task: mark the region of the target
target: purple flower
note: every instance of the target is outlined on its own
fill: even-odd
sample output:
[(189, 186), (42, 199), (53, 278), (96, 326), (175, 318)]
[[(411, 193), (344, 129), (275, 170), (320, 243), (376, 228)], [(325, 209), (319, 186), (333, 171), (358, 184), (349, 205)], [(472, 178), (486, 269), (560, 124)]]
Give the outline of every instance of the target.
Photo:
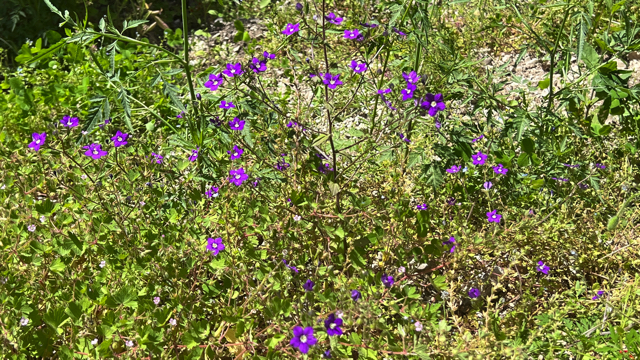
[(402, 74), (403, 78), (407, 81), (405, 82), (415, 84), (419, 81), (420, 78), (415, 71), (412, 71), (408, 74), (404, 72)]
[(566, 164), (567, 163), (562, 163), (562, 165), (570, 168), (578, 168), (581, 166), (577, 164), (576, 165)]
[(218, 195), (219, 188), (214, 186), (212, 186), (209, 190), (205, 192), (205, 194), (207, 197), (208, 198), (215, 197), (219, 196)]
[(297, 122), (291, 121), (286, 125), (289, 128), (297, 127), (300, 125)]
[(355, 73), (361, 73), (367, 70), (367, 65), (364, 63), (358, 63), (357, 61), (353, 60), (352, 61), (350, 67), (353, 69)]
[(211, 252), (212, 252), (214, 256), (218, 256), (219, 252), (225, 249), (225, 245), (223, 243), (221, 238), (217, 238), (213, 239), (214, 238), (208, 238), (207, 241), (207, 245), (206, 249)]
[(353, 289), (355, 290), (351, 290), (351, 297), (353, 301), (357, 301), (361, 299), (361, 293), (357, 290)]
[(392, 276), (391, 275), (383, 274), (381, 278), (381, 280), (384, 286), (388, 288), (389, 288), (394, 285), (394, 280)]
[(288, 265), (286, 260), (284, 259), (282, 260), (285, 265), (286, 266), (291, 270), (295, 272), (296, 273), (298, 273), (299, 272), (297, 268), (294, 266), (292, 266)]
[(581, 189), (584, 190), (588, 189), (589, 187), (589, 185), (587, 184), (580, 183), (578, 184)]
[(176, 118), (180, 118), (179, 119), (183, 118), (184, 113), (185, 115), (184, 111), (180, 111), (182, 112), (177, 115), (176, 114)]
[(480, 152), (480, 151), (476, 154), (472, 155), (472, 161), (474, 165), (484, 165), (486, 161), (488, 156), (487, 155)]
[(470, 298), (474, 299), (479, 297), (481, 293), (479, 289), (475, 288), (471, 288), (468, 293)]
[(498, 164), (498, 166), (493, 167), (494, 172), (497, 174), (506, 175), (508, 171), (508, 169), (504, 167), (503, 166), (502, 164)]
[(230, 160), (235, 160), (240, 158), (244, 151), (242, 148), (240, 148), (236, 145), (235, 144), (232, 150), (228, 150), (227, 153), (230, 154)]
[(326, 17), (325, 15), (326, 20), (327, 20), (332, 24), (336, 25), (340, 25), (342, 23), (343, 19), (344, 18), (338, 17), (332, 12), (330, 12)]
[(266, 61), (267, 60), (272, 60), (276, 58), (276, 55), (274, 54), (270, 54), (269, 52), (265, 51), (264, 50), (263, 55)]
[(196, 98), (199, 102), (202, 98), (202, 97), (200, 93), (198, 93), (196, 94)]
[(604, 293), (605, 292), (601, 290), (599, 291), (598, 291), (596, 295), (592, 297), (592, 300), (598, 300)]
[(127, 139), (129, 135), (118, 130), (115, 135), (111, 139), (115, 148), (122, 146), (129, 144), (126, 140)]
[(277, 162), (275, 166), (276, 169), (280, 171), (283, 171), (290, 167), (290, 164), (285, 161), (284, 156), (281, 156), (283, 157), (279, 160)]
[(296, 6), (296, 10), (298, 10), (301, 14), (303, 11), (303, 5), (300, 3), (296, 3), (295, 8)]
[(101, 145), (96, 143), (87, 146), (85, 146), (82, 148), (88, 150), (83, 154), (90, 157), (95, 160), (99, 159), (102, 157), (106, 156), (109, 152), (101, 150)]
[(309, 348), (317, 343), (317, 339), (313, 335), (314, 331), (312, 327), (308, 327), (304, 328), (297, 326), (293, 330), (293, 337), (290, 342), (291, 346), (297, 349), (304, 354), (308, 354)]
[(239, 76), (243, 74), (245, 72), (242, 70), (242, 66), (241, 63), (231, 64), (233, 63), (228, 63), (226, 66), (226, 70), (223, 71), (223, 74), (229, 77)]
[(224, 81), (224, 77), (220, 74), (216, 75), (217, 74), (210, 74), (209, 76), (209, 80), (203, 85), (208, 88), (212, 91), (216, 91), (220, 85), (222, 85)]
[(552, 177), (552, 179), (558, 181), (563, 182), (567, 182), (570, 180), (566, 178), (560, 178)]
[(538, 267), (537, 265), (536, 269), (539, 273), (540, 272), (544, 273), (546, 275), (549, 273), (547, 272), (551, 269), (549, 267), (545, 265), (543, 261), (539, 261), (538, 263)]
[(395, 27), (393, 27), (393, 31), (397, 33), (399, 35), (403, 37), (406, 36), (406, 33), (405, 33), (401, 31)]
[(76, 117), (71, 117), (67, 115), (65, 115), (60, 121), (64, 127), (67, 127), (72, 128), (78, 126), (79, 122), (79, 119)]
[(595, 166), (596, 167), (603, 170), (606, 169), (606, 166), (602, 164), (598, 163), (596, 163)]
[(252, 62), (249, 66), (255, 73), (264, 72), (267, 68), (266, 64), (266, 60), (258, 60), (260, 59), (253, 57)]
[(325, 327), (328, 336), (339, 336), (343, 334), (343, 330), (339, 327), (344, 323), (342, 319), (337, 317), (332, 312), (324, 322)]
[(323, 353), (323, 358), (331, 359), (329, 358), (331, 358), (331, 351), (332, 350), (328, 349)]
[(344, 38), (347, 39), (357, 39), (360, 35), (359, 31), (357, 28), (353, 30), (345, 30), (344, 33)]
[(224, 100), (222, 100), (220, 105), (218, 106), (222, 109), (228, 109), (237, 107), (231, 102), (232, 101), (227, 102)]
[(237, 170), (230, 170), (230, 176), (229, 181), (235, 185), (240, 186), (244, 181), (248, 179), (248, 176), (243, 168), (241, 168)]
[(416, 85), (415, 85), (411, 83), (407, 83), (407, 88), (402, 90), (401, 92), (403, 96), (402, 100), (405, 101), (409, 100), (409, 99), (413, 98), (414, 92), (416, 89)]
[(403, 133), (398, 133), (398, 135), (400, 138), (402, 140), (408, 143), (411, 143), (410, 139), (406, 137), (405, 136)]
[(493, 185), (492, 182), (488, 181), (484, 183), (483, 186), (486, 189), (484, 190), (489, 190), (492, 186)]
[(377, 90), (377, 92), (379, 95), (383, 95), (391, 92), (392, 90), (389, 88), (385, 89), (381, 89)]
[(441, 128), (441, 124), (440, 121), (436, 120), (435, 122), (435, 126), (438, 130), (439, 129)]
[(455, 237), (451, 236), (449, 240), (443, 242), (442, 244), (445, 245), (453, 245), (450, 250), (449, 252), (452, 253), (455, 251), (456, 246), (454, 245), (455, 241)]
[(489, 222), (492, 222), (499, 223), (501, 219), (502, 215), (498, 214), (496, 209), (492, 211), (486, 213)]
[(195, 162), (197, 160), (199, 151), (199, 147), (197, 148), (192, 150), (192, 153), (190, 157), (188, 158), (190, 162)]
[(443, 96), (441, 93), (435, 94), (428, 93), (425, 97), (425, 101), (420, 105), (425, 109), (426, 109), (431, 117), (435, 117), (437, 113), (446, 109), (446, 106), (443, 100)]
[(211, 118), (210, 117), (209, 121), (212, 125), (216, 127), (220, 127), (222, 125), (222, 121), (220, 120), (219, 116), (215, 116)]
[(472, 143), (474, 143), (482, 139), (483, 137), (484, 139), (484, 135), (482, 133), (479, 137), (472, 139)]
[(339, 80), (340, 74), (333, 75), (329, 73), (325, 73), (323, 77), (323, 83), (329, 87), (327, 88), (334, 89), (338, 86), (343, 84), (343, 82)]
[(155, 305), (159, 305), (160, 301), (160, 297), (157, 297), (157, 296), (153, 298), (153, 301)]
[(427, 210), (429, 206), (425, 203), (425, 204), (418, 205), (415, 207), (419, 210)]
[(229, 122), (229, 127), (230, 125), (231, 130), (239, 131), (243, 130), (245, 125), (245, 121), (243, 120), (241, 120), (236, 117), (235, 116), (233, 120)]
[(40, 147), (45, 144), (46, 138), (46, 132), (44, 132), (40, 134), (38, 133), (33, 133), (32, 136), (33, 141), (27, 146), (31, 148), (35, 151), (39, 151)]
[(312, 291), (315, 284), (312, 280), (308, 279), (303, 285), (304, 290), (307, 291)]
[(163, 156), (159, 154), (157, 154), (153, 152), (152, 153), (152, 157), (153, 155), (156, 159), (156, 163), (159, 164), (163, 163), (162, 162)]
[(299, 24), (294, 24), (288, 23), (285, 28), (282, 32), (285, 35), (291, 35), (299, 31)]
[(362, 25), (364, 27), (370, 28), (374, 28), (378, 27), (378, 25), (373, 23), (360, 23), (360, 25)]
[(453, 206), (455, 203), (456, 199), (452, 197), (451, 197), (446, 200), (448, 201), (446, 201), (449, 206)]
[(461, 166), (454, 165), (450, 168), (445, 170), (447, 171), (447, 172), (452, 174), (455, 173), (459, 172), (461, 170)]

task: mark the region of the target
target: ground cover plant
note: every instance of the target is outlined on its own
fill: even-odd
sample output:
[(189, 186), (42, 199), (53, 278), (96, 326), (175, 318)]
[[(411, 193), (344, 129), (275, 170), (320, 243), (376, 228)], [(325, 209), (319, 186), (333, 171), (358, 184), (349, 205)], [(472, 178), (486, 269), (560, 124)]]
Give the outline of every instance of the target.
[[(2, 259), (0, 266), (0, 321), (2, 358), (263, 359), (307, 358), (392, 359), (485, 359), (489, 358), (628, 359), (640, 355), (640, 296), (638, 214), (640, 90), (628, 65), (640, 47), (637, 2), (571, 2), (542, 5), (534, 2), (323, 2), (280, 3), (265, 1), (236, 5), (239, 13), (259, 13), (268, 32), (262, 39), (251, 38), (239, 18), (235, 23), (237, 53), (222, 44), (213, 53), (195, 57), (189, 21), (167, 33), (163, 43), (128, 34), (148, 22), (134, 19), (115, 24), (110, 13), (96, 23), (42, 1), (61, 20), (65, 35), (45, 48), (38, 39), (15, 59), (22, 67), (4, 71), (0, 101), (0, 208)], [(540, 57), (548, 76), (535, 84), (512, 76), (522, 59), (530, 54)], [(488, 67), (477, 47), (500, 47), (500, 41), (515, 55), (501, 65)], [(190, 4), (183, 0), (179, 11), (186, 20)], [(519, 85), (506, 92), (507, 82)]]

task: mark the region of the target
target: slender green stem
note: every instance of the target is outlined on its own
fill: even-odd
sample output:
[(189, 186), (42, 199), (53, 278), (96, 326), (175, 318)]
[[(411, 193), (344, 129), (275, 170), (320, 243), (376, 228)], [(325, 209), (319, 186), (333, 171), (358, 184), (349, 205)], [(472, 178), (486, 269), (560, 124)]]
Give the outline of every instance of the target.
[[(187, 0), (181, 0), (182, 6), (183, 33), (184, 41), (184, 61), (185, 71), (190, 92), (191, 100), (194, 105), (196, 101), (196, 97), (191, 76), (190, 66), (189, 61), (189, 46), (188, 29), (187, 6)], [(197, 113), (197, 107), (193, 106), (194, 109)]]

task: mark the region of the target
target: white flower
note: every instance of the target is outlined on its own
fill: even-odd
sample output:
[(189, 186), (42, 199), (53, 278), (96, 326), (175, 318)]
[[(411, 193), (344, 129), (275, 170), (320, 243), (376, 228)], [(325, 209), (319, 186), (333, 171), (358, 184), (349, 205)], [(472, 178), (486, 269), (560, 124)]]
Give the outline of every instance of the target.
[(140, 205), (143, 206), (146, 204), (144, 201), (140, 201)]
[(125, 343), (127, 347), (133, 347), (134, 345), (134, 344), (131, 340), (127, 340), (129, 341), (125, 341), (127, 342)]
[(299, 221), (301, 220), (301, 216), (300, 215), (296, 215), (293, 217), (294, 221)]
[(43, 215), (42, 215), (39, 220), (40, 220), (41, 223), (45, 223), (46, 219), (47, 218)]
[(343, 311), (339, 310), (335, 312), (336, 317), (341, 318), (343, 317), (344, 313)]
[(416, 321), (414, 325), (415, 327), (415, 331), (419, 332), (423, 330), (423, 325), (420, 323), (422, 322)]
[(87, 135), (88, 133), (88, 131), (82, 131), (82, 135)]
[(177, 325), (177, 321), (173, 318), (172, 317), (169, 321), (169, 323), (171, 326), (175, 326)]
[(6, 277), (2, 278), (1, 277), (0, 281), (2, 284), (6, 284), (6, 283), (8, 280), (8, 278)]
[(105, 264), (106, 266), (106, 261), (102, 260), (99, 265), (101, 267), (99, 268), (104, 268)]
[(95, 339), (91, 341), (91, 345), (95, 345), (98, 344), (98, 340), (97, 338), (93, 338)]
[(220, 195), (218, 193), (214, 193), (213, 196), (215, 198), (216, 198)]
[(86, 180), (87, 179), (87, 175), (86, 174), (82, 174), (84, 175), (81, 175), (81, 179)]
[(0, 189), (4, 190), (6, 187), (5, 183), (4, 185), (3, 183), (1, 187), (0, 185)]
[(35, 232), (36, 228), (36, 225), (34, 224), (32, 224), (28, 226), (28, 231), (33, 232)]
[(398, 268), (398, 272), (402, 274), (403, 272), (404, 274), (406, 270), (404, 266), (402, 266)]
[(153, 300), (154, 304), (158, 305), (160, 302), (160, 297), (154, 297)]
[(286, 249), (282, 251), (282, 253), (285, 257), (288, 253), (288, 252)]
[(29, 319), (24, 317), (22, 317), (20, 321), (20, 325), (23, 326), (24, 326), (28, 325), (29, 321)]

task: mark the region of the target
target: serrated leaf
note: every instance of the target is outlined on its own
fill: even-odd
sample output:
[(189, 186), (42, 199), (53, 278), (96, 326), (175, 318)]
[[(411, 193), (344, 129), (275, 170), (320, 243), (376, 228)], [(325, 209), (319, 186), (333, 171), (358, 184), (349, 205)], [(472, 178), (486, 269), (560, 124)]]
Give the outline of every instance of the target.
[(123, 31), (131, 28), (135, 28), (142, 24), (149, 22), (149, 20), (132, 20), (127, 23), (125, 21), (124, 25), (123, 23), (124, 27)]
[(75, 302), (70, 302), (65, 310), (65, 313), (70, 316), (73, 320), (78, 321), (81, 317), (83, 313), (82, 308), (78, 303), (74, 301)]
[(43, 321), (49, 326), (53, 329), (57, 329), (69, 320), (69, 316), (65, 313), (65, 309), (61, 307), (56, 309), (49, 310), (43, 317)]
[(64, 270), (66, 266), (62, 261), (60, 258), (56, 258), (52, 263), (50, 266), (50, 270), (56, 272), (60, 273), (60, 272), (64, 271)]
[(163, 83), (163, 91), (164, 95), (169, 97), (174, 106), (178, 108), (178, 110), (185, 112), (186, 112), (186, 109), (180, 100), (179, 95), (178, 95), (176, 86), (165, 81)]
[(124, 111), (124, 117), (125, 123), (130, 132), (134, 132), (131, 122), (131, 109), (129, 101), (125, 90), (123, 89), (122, 88), (118, 94), (118, 99)]
[(282, 334), (276, 334), (271, 338), (267, 340), (265, 344), (266, 344), (269, 349), (274, 349), (277, 344), (286, 338), (286, 335)]

